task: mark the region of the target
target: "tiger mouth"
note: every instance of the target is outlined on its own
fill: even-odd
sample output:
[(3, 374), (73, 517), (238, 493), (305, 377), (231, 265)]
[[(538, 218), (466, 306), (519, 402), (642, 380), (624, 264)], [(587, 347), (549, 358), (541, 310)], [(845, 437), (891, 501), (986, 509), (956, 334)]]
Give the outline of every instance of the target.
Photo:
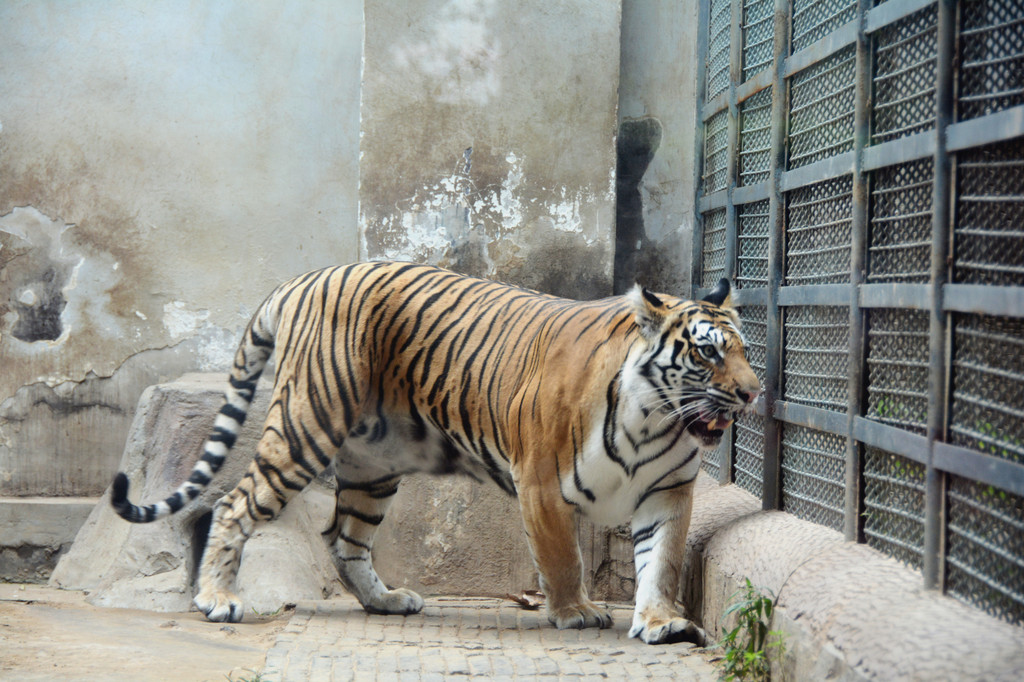
[(702, 440), (708, 446), (713, 446), (719, 443), (725, 431), (735, 420), (735, 413), (730, 411), (723, 412), (701, 409), (697, 414), (687, 425), (688, 432)]

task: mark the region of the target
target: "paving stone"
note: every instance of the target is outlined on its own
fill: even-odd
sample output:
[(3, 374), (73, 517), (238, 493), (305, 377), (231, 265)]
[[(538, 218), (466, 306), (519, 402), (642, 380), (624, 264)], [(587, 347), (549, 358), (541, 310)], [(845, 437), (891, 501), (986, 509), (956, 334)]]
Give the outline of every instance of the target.
[[(547, 623), (543, 612), (524, 611), (512, 603), (496, 599), (431, 599), (422, 613), (405, 617), (367, 615), (353, 598), (341, 597), (329, 601), (300, 603), (288, 624), (267, 656), (263, 679), (273, 682), (292, 680), (416, 680), (431, 681), (463, 677), (493, 680), (512, 680), (534, 678), (558, 680), (604, 679), (673, 679), (699, 682), (717, 679), (716, 670), (704, 654), (687, 645), (650, 646), (628, 637), (629, 618), (617, 617), (613, 628), (559, 631)], [(617, 608), (616, 615), (629, 614), (629, 609)]]

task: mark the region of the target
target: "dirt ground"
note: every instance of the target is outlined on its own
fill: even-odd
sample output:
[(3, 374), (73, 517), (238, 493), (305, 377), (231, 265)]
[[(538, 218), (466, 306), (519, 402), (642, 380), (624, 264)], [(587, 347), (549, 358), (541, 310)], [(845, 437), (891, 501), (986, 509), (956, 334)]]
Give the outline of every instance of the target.
[(243, 623), (226, 626), (208, 622), (198, 613), (159, 613), (139, 610), (102, 608), (88, 605), (83, 592), (65, 591), (41, 585), (4, 584), (0, 584), (0, 681), (57, 680), (131, 680), (139, 682), (174, 680), (216, 681), (253, 679), (260, 670), (278, 632), (287, 625), (290, 611), (262, 617), (247, 613)]

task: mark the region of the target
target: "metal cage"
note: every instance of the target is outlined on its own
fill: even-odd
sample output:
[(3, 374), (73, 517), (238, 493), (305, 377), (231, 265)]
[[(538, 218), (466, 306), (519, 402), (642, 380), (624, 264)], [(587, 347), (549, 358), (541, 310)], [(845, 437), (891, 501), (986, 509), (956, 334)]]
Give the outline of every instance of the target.
[(1011, 623), (1024, 623), (1024, 6), (1017, 0), (706, 0), (701, 10), (702, 101), (697, 142), (702, 146), (693, 280), (697, 296), (723, 276), (733, 279), (749, 358), (766, 389), (757, 414), (740, 419), (705, 462), (705, 470), (760, 497), (765, 508), (782, 510), (837, 530), (922, 572), (923, 582)]

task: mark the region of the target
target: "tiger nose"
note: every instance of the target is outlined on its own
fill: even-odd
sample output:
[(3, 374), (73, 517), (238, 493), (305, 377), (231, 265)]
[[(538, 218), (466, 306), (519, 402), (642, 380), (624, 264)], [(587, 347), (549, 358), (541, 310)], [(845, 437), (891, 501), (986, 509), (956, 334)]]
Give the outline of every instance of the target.
[(760, 393), (760, 387), (750, 392), (741, 389), (737, 389), (736, 392), (737, 396), (742, 400), (747, 403), (752, 403), (756, 400)]

